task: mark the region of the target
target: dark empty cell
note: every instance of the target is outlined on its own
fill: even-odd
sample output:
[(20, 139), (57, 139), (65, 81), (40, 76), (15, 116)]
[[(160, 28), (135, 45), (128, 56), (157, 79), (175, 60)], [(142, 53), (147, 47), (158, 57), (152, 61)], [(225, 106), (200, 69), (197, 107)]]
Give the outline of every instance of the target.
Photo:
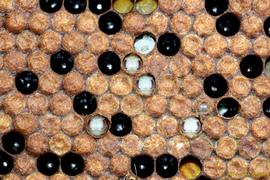
[(169, 154), (164, 154), (160, 156), (156, 159), (156, 170), (158, 175), (164, 178), (168, 178), (172, 177), (177, 173), (178, 169), (178, 163), (177, 159), (173, 156)]
[(218, 98), (224, 95), (225, 95), (228, 90), (228, 84), (226, 80), (222, 75), (218, 74), (213, 74), (205, 78), (203, 85), (204, 89), (204, 91), (209, 97), (214, 98)]
[(217, 110), (219, 114), (220, 115), (225, 118), (231, 118), (235, 116), (239, 111), (240, 107), (240, 104), (235, 99), (230, 97), (227, 97), (222, 99), (218, 102), (217, 106)]
[(2, 136), (2, 143), (3, 147), (8, 153), (13, 154), (17, 154), (21, 153), (24, 149), (25, 145), (25, 139), (23, 135), (15, 131), (12, 131), (7, 133)]
[(200, 176), (195, 180), (211, 180), (209, 177), (205, 176)]
[(85, 11), (87, 5), (87, 1), (85, 0), (65, 0), (64, 2), (64, 6), (67, 11), (73, 14), (77, 14), (81, 13)]
[(109, 35), (115, 34), (121, 30), (122, 26), (122, 20), (120, 16), (116, 13), (111, 11), (100, 16), (99, 21), (99, 29), (106, 34)]
[(110, 9), (111, 7), (111, 0), (89, 0), (89, 7), (90, 11), (94, 13), (99, 15), (100, 14), (104, 13)]
[(4, 175), (7, 174), (11, 172), (14, 166), (13, 158), (8, 154), (5, 152), (1, 150), (0, 151), (0, 175)]
[(205, 8), (208, 13), (213, 16), (217, 16), (220, 15), (225, 12), (228, 8), (228, 4), (229, 4), (228, 0), (205, 0)]
[(265, 70), (264, 71), (266, 76), (269, 77), (270, 77), (270, 57), (268, 57), (265, 62)]
[(130, 132), (132, 128), (132, 122), (130, 118), (126, 115), (122, 113), (118, 113), (114, 115), (113, 115), (111, 119), (111, 124), (110, 131), (113, 135), (118, 136), (124, 136), (130, 133)]
[(97, 104), (96, 97), (90, 93), (86, 91), (83, 91), (75, 96), (73, 102), (73, 107), (76, 113), (80, 114), (81, 115), (87, 115), (91, 114), (96, 110), (97, 106)]
[(265, 19), (264, 24), (264, 31), (267, 36), (270, 37), (270, 17), (269, 17)]
[(85, 167), (83, 158), (79, 155), (75, 153), (70, 152), (66, 154), (61, 158), (61, 168), (64, 173), (71, 176), (75, 176), (83, 172), (84, 168)]
[(153, 158), (148, 155), (142, 154), (144, 155), (139, 155), (132, 158), (131, 161), (131, 169), (134, 174), (140, 178), (146, 178), (150, 176), (151, 176), (154, 171), (154, 162)]
[(56, 53), (51, 55), (50, 62), (51, 69), (55, 72), (61, 75), (66, 74), (72, 70), (74, 63), (74, 59), (70, 53), (66, 51), (62, 50), (61, 50)]
[(43, 11), (44, 11), (48, 13), (54, 13), (61, 9), (63, 1), (64, 0), (41, 0), (39, 1), (40, 7)]
[(216, 21), (216, 28), (219, 33), (224, 36), (232, 36), (236, 34), (239, 31), (240, 27), (240, 21), (238, 17), (235, 14), (231, 13), (226, 13), (219, 17)]
[(115, 53), (111, 51), (107, 51), (100, 55), (98, 59), (98, 66), (100, 70), (103, 74), (110, 75), (116, 74), (116, 73), (120, 71), (121, 65), (121, 61), (118, 55)]
[(161, 35), (158, 40), (157, 45), (158, 51), (162, 54), (166, 56), (174, 56), (179, 51), (180, 47), (180, 39), (173, 33), (166, 33), (162, 35)]
[(269, 119), (270, 117), (270, 97), (268, 97), (263, 103), (263, 111), (266, 117), (267, 116)]
[(249, 78), (255, 78), (261, 75), (263, 70), (263, 63), (260, 57), (256, 55), (248, 55), (244, 57), (240, 63), (240, 70), (243, 75)]
[(47, 153), (40, 155), (37, 159), (37, 168), (39, 172), (45, 175), (50, 176), (56, 173), (59, 169), (60, 161), (57, 155), (52, 153)]
[(38, 76), (34, 73), (30, 71), (24, 71), (19, 73), (18, 73), (15, 78), (15, 82), (17, 90), (23, 94), (24, 94), (28, 95), (33, 93), (33, 92), (37, 90), (38, 86), (38, 80), (39, 82)]

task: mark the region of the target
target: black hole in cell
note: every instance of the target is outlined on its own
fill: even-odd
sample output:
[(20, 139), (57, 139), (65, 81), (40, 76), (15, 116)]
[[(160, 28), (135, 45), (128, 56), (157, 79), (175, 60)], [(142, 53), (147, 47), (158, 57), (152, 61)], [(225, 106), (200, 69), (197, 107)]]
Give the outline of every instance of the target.
[(103, 74), (109, 75), (113, 75), (120, 71), (121, 67), (121, 62), (120, 58), (116, 53), (111, 51), (107, 51), (100, 55), (98, 59), (98, 66), (100, 70)]
[(158, 175), (164, 178), (168, 178), (172, 177), (177, 173), (178, 169), (178, 160), (173, 156), (169, 154), (164, 154), (160, 156), (156, 159), (156, 170)]
[(135, 174), (137, 177), (142, 178), (146, 178), (150, 176), (151, 176), (154, 171), (154, 161), (152, 157), (148, 155), (144, 154), (140, 155), (138, 155), (132, 158), (131, 161), (131, 169), (134, 175)]
[(45, 153), (41, 155), (37, 158), (37, 168), (39, 171), (40, 172), (45, 175), (50, 176), (56, 173), (59, 169), (60, 161), (57, 155), (52, 153)]
[(265, 19), (264, 24), (264, 31), (267, 36), (270, 37), (270, 17), (269, 17)]
[(218, 73), (210, 75), (209, 76), (205, 78), (203, 85), (204, 89), (204, 91), (209, 97), (214, 98), (218, 98), (226, 94), (228, 90), (228, 84), (225, 78), (220, 74), (216, 74)]
[(130, 117), (125, 114), (121, 113), (116, 113), (118, 114), (114, 114), (111, 119), (111, 124), (110, 131), (113, 135), (118, 136), (124, 136), (130, 133), (132, 129), (132, 122)]
[(89, 0), (89, 8), (92, 13), (97, 14), (97, 15), (102, 14), (109, 10), (111, 7), (111, 0)]
[(54, 13), (61, 9), (63, 1), (64, 0), (39, 0), (40, 8), (45, 12), (50, 13)]
[(240, 63), (240, 70), (242, 74), (248, 78), (250, 78), (252, 79), (257, 77), (261, 75), (263, 70), (263, 63), (260, 57), (256, 55), (250, 54), (252, 55), (248, 55), (243, 58)]
[(174, 56), (179, 51), (180, 47), (180, 39), (173, 33), (167, 33), (169, 32), (165, 33), (159, 37), (157, 44), (158, 51), (162, 54), (166, 56)]
[(67, 11), (73, 14), (78, 14), (84, 12), (86, 8), (87, 4), (87, 0), (64, 0), (64, 6)]
[(238, 114), (240, 107), (240, 105), (238, 101), (231, 97), (227, 97), (222, 99), (218, 102), (217, 106), (217, 110), (219, 115), (225, 118), (231, 118)]
[(27, 95), (31, 94), (35, 91), (36, 91), (38, 87), (38, 83), (39, 81), (38, 76), (34, 73), (30, 71), (25, 71), (18, 73), (15, 78), (15, 82), (17, 90), (23, 94)]
[(71, 152), (67, 153), (61, 158), (61, 168), (64, 173), (71, 176), (75, 176), (83, 172), (85, 166), (83, 158), (79, 155), (75, 153)]
[(75, 96), (73, 102), (73, 108), (75, 111), (77, 113), (81, 115), (87, 115), (91, 114), (96, 110), (97, 106), (97, 104), (96, 97), (90, 93), (86, 91), (83, 91)]
[(265, 62), (265, 72), (266, 76), (270, 77), (270, 57), (268, 57)]
[(225, 12), (228, 8), (229, 3), (228, 0), (205, 0), (205, 8), (208, 13), (213, 16), (217, 16), (220, 15)]
[(99, 21), (99, 29), (106, 34), (109, 35), (115, 34), (121, 30), (122, 26), (122, 20), (120, 16), (116, 13), (112, 11), (110, 11), (100, 16)]
[(195, 179), (197, 180), (211, 180), (209, 177), (205, 176), (199, 176), (199, 177)]
[(263, 111), (266, 117), (267, 116), (269, 119), (270, 117), (270, 97), (266, 99), (263, 103)]
[(224, 36), (232, 36), (236, 34), (240, 29), (240, 21), (238, 17), (235, 14), (231, 13), (226, 13), (219, 17), (216, 21), (216, 28), (219, 33)]
[(0, 175), (4, 175), (10, 173), (12, 170), (14, 166), (14, 162), (12, 157), (8, 154), (5, 152), (1, 150), (0, 151)]
[(64, 50), (61, 50), (57, 52), (56, 53), (51, 55), (50, 62), (51, 69), (58, 74), (62, 75), (66, 74), (71, 71), (74, 65), (74, 59), (72, 55), (68, 52)]
[(10, 131), (2, 136), (2, 143), (3, 147), (8, 153), (13, 154), (18, 154), (22, 152), (24, 150), (25, 146), (25, 139), (23, 135), (18, 132), (14, 131)]

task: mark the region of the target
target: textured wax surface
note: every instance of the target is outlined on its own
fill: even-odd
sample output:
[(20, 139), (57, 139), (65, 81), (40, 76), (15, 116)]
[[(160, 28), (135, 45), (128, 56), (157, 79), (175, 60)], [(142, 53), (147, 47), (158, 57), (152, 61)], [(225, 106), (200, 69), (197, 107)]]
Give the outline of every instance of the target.
[[(219, 16), (212, 16), (207, 13), (204, 0), (159, 0), (157, 10), (144, 16), (138, 12), (149, 12), (154, 7), (143, 10), (140, 3), (139, 11), (134, 7), (130, 13), (121, 14), (110, 8), (122, 18), (122, 29), (114, 35), (106, 35), (99, 28), (99, 15), (92, 13), (87, 5), (86, 10), (82, 13), (74, 15), (65, 10), (64, 6), (54, 13), (48, 14), (40, 9), (38, 0), (0, 0), (0, 103), (1, 107), (0, 120), (0, 136), (12, 130), (20, 132), (25, 138), (25, 149), (17, 155), (11, 155), (14, 160), (13, 170), (8, 174), (0, 176), (4, 180), (48, 180), (64, 180), (68, 179), (81, 180), (97, 179), (102, 180), (115, 180), (128, 174), (133, 174), (130, 166), (131, 158), (141, 154), (149, 154), (155, 161), (160, 155), (168, 153), (176, 157), (179, 162), (188, 154), (200, 159), (202, 166), (202, 174), (212, 179), (270, 179), (270, 121), (263, 111), (263, 103), (270, 95), (269, 62), (265, 69), (266, 60), (270, 54), (270, 40), (264, 31), (264, 21), (270, 14), (270, 0), (229, 0), (228, 11), (237, 15), (241, 23), (239, 32), (232, 36), (222, 36), (216, 29), (216, 21)], [(36, 165), (37, 157), (47, 152), (52, 152), (60, 158), (69, 152), (74, 152), (84, 157), (84, 172), (76, 176), (68, 176), (59, 167), (59, 172), (51, 176), (46, 176), (40, 173)], [(132, 130), (128, 135), (121, 137), (115, 136), (110, 132), (98, 139), (91, 137), (87, 128), (90, 116), (101, 115), (109, 119), (120, 111), (131, 118)], [(128, 67), (132, 72), (139, 67), (139, 72), (129, 75), (124, 67), (123, 59), (127, 54), (136, 53), (134, 46), (135, 38), (145, 32), (150, 32), (155, 38), (156, 46), (149, 54), (139, 54), (142, 61), (141, 67), (131, 61)], [(220, 73), (228, 83), (228, 90), (222, 97), (212, 98), (205, 94), (203, 84), (205, 78), (214, 73)], [(78, 115), (73, 109), (73, 98), (82, 91), (87, 91), (96, 97), (97, 105), (95, 112), (88, 116)], [(39, 78), (37, 91), (29, 95), (20, 93), (15, 86), (15, 74), (27, 70), (34, 72)], [(50, 66), (50, 56), (62, 49), (69, 52), (74, 59), (74, 65), (71, 71), (62, 75), (55, 73)], [(114, 51), (121, 60), (121, 70), (110, 76), (102, 73), (98, 66), (98, 57), (105, 51)], [(240, 71), (240, 61), (249, 54), (256, 54), (261, 58), (264, 68), (257, 78), (247, 78)], [(157, 45), (158, 38), (166, 32), (175, 33), (180, 39), (180, 49), (175, 56), (166, 56), (159, 52)], [(241, 106), (236, 116), (232, 118), (224, 118), (218, 115), (216, 105), (223, 97), (235, 97)], [(199, 116), (202, 124), (201, 132), (194, 138), (189, 138), (180, 130), (183, 119), (191, 116)], [(152, 75), (155, 81), (153, 93), (149, 96), (144, 96), (137, 87), (137, 79), (144, 74)], [(177, 174), (170, 179), (176, 180), (185, 180), (178, 167)], [(156, 180), (162, 179), (157, 173), (155, 168), (154, 172), (148, 179)], [(148, 80), (141, 81), (142, 88), (149, 88)], [(120, 0), (115, 7), (125, 12), (129, 9), (122, 9)], [(101, 124), (96, 124), (95, 128), (99, 128)], [(4, 151), (2, 144), (0, 149)]]

